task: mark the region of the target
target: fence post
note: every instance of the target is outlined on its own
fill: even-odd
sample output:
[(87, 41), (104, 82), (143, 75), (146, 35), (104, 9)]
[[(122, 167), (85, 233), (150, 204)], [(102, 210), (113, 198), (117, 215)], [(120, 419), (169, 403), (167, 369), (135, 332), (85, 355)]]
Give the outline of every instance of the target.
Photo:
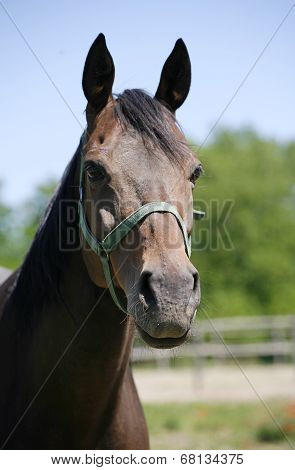
[(193, 375), (193, 381), (192, 386), (193, 384), (193, 389), (199, 389), (203, 388), (204, 384), (204, 357), (202, 356), (198, 356), (198, 345), (200, 345), (204, 342), (203, 339), (203, 333), (201, 329), (197, 329), (196, 335), (194, 341), (195, 349), (194, 347), (193, 358), (193, 365), (192, 369)]

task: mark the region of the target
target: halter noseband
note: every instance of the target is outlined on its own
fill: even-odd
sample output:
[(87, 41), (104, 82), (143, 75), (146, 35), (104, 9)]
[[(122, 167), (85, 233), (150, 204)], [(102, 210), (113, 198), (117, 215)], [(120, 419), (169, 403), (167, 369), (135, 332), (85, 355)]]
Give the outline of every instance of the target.
[[(160, 201), (148, 203), (140, 207), (123, 220), (101, 241), (96, 238), (91, 231), (87, 222), (83, 204), (83, 185), (84, 163), (84, 154), (83, 150), (85, 142), (86, 133), (84, 133), (81, 140), (82, 149), (81, 156), (79, 191), (79, 220), (80, 228), (85, 240), (95, 254), (99, 256), (102, 263), (105, 279), (109, 290), (114, 302), (120, 310), (127, 314), (129, 313), (116, 294), (116, 290), (113, 281), (113, 277), (111, 271), (111, 265), (109, 255), (117, 246), (126, 235), (144, 218), (148, 215), (156, 212), (169, 213), (173, 214), (177, 221), (183, 236), (186, 254), (189, 258), (191, 255), (191, 237), (188, 237), (187, 231), (184, 222), (180, 216), (175, 206), (169, 203)], [(193, 210), (194, 219), (200, 219), (204, 217), (205, 212)]]

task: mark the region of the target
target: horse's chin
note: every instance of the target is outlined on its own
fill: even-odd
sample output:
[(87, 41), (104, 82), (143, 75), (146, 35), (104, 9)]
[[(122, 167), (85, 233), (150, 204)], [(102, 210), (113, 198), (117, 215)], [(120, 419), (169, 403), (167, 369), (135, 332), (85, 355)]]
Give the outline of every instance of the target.
[(189, 328), (185, 334), (180, 337), (172, 338), (173, 337), (161, 338), (157, 338), (153, 337), (150, 335), (145, 331), (137, 324), (136, 325), (138, 330), (141, 337), (148, 346), (158, 349), (169, 349), (177, 347), (183, 344), (186, 339), (189, 332)]

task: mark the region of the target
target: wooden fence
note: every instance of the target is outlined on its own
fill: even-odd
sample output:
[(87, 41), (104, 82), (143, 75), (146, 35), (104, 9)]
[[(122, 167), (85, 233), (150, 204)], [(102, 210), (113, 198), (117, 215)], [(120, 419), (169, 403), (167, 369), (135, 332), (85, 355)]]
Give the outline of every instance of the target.
[(196, 360), (207, 358), (220, 359), (248, 358), (271, 357), (274, 361), (291, 360), (295, 363), (295, 315), (283, 315), (279, 316), (255, 316), (198, 320), (194, 326), (191, 337), (180, 348), (167, 350), (159, 350), (146, 347), (141, 339), (136, 337), (133, 350), (132, 360), (136, 363), (152, 361), (169, 363), (170, 359), (181, 358), (189, 358)]

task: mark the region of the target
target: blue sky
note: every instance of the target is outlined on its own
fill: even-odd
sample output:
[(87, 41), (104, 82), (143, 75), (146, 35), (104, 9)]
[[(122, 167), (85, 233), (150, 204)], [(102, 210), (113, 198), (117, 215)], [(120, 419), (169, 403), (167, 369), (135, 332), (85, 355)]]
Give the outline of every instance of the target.
[[(59, 177), (76, 148), (81, 132), (80, 124), (85, 125), (84, 111), (86, 103), (81, 87), (81, 76), (88, 49), (99, 32), (104, 33), (116, 66), (115, 92), (138, 86), (152, 92), (156, 90), (162, 66), (178, 37), (183, 37), (189, 50), (193, 69), (193, 80), (190, 94), (177, 116), (186, 133), (198, 142), (202, 142), (263, 48), (293, 3), (288, 0), (262, 0), (256, 1), (210, 0), (154, 1), (142, 2), (131, 0), (106, 2), (89, 0), (84, 1), (66, 0), (48, 2), (4, 0), (2, 1), (75, 115), (75, 119), (50, 82), (0, 5), (1, 90), (0, 125), (1, 141), (1, 165), (2, 197), (10, 203), (17, 204), (30, 195), (37, 184), (51, 177)], [(263, 135), (281, 140), (295, 139), (295, 96), (294, 92), (295, 76), (295, 7), (222, 118), (219, 126), (237, 127), (251, 125)]]

